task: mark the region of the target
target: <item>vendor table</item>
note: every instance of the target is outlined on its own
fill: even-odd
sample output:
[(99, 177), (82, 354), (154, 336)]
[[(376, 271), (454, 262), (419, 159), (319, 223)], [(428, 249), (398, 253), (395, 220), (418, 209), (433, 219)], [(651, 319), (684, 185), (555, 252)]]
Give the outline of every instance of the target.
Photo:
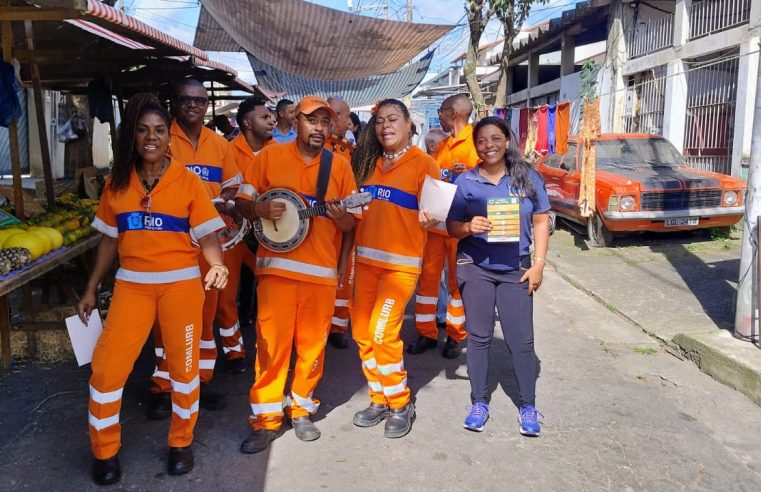
[(96, 234), (76, 242), (67, 247), (66, 251), (34, 266), (5, 281), (0, 282), (0, 349), (2, 350), (1, 365), (6, 368), (10, 367), (11, 359), (10, 333), (11, 325), (8, 298), (8, 294), (29, 282), (47, 273), (66, 262), (79, 256), (98, 245), (101, 238), (101, 234)]

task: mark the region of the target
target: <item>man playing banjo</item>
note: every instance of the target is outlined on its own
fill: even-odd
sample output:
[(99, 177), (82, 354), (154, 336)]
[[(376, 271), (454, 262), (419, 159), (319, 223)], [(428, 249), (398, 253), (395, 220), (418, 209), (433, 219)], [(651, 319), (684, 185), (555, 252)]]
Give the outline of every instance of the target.
[[(256, 327), (256, 345), (255, 380), (250, 392), (252, 434), (241, 444), (241, 453), (255, 453), (265, 450), (280, 433), (284, 410), (291, 419), (297, 438), (306, 441), (318, 440), (320, 432), (309, 417), (318, 410), (319, 401), (313, 398), (313, 393), (322, 376), (325, 346), (332, 318), (338, 278), (342, 277), (348, 258), (339, 258), (336, 243), (339, 235), (354, 228), (356, 217), (338, 202), (358, 189), (350, 165), (346, 159), (323, 149), (336, 114), (327, 102), (315, 96), (305, 96), (296, 107), (297, 137), (293, 142), (265, 147), (246, 171), (236, 199), (238, 210), (244, 217), (270, 223), (282, 231), (301, 219), (301, 214), (294, 214), (282, 201), (265, 199), (271, 192), (297, 196), (311, 207), (324, 205), (325, 213), (311, 219), (308, 233), (289, 248), (259, 247), (256, 274), (258, 279), (257, 294), (259, 308)], [(291, 386), (283, 399), (293, 346), (297, 353)], [(259, 192), (264, 196), (257, 200)]]

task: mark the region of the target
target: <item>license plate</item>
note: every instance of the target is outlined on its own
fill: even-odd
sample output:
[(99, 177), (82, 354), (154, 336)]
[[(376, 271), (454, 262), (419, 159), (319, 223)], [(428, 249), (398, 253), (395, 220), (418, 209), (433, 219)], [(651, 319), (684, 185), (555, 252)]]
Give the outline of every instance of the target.
[(678, 218), (669, 218), (665, 219), (665, 227), (676, 227), (697, 226), (699, 223), (699, 217), (680, 217)]

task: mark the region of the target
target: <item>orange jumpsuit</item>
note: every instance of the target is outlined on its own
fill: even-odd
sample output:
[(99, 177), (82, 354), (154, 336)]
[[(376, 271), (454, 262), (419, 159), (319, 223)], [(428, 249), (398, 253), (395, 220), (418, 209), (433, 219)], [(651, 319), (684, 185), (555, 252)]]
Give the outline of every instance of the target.
[[(241, 176), (236, 164), (234, 154), (226, 139), (206, 127), (202, 127), (196, 150), (176, 121), (170, 128), (171, 139), (170, 147), (173, 158), (200, 177), (206, 189), (209, 200), (218, 197), (223, 189), (240, 186)], [(217, 356), (217, 350), (213, 332), (215, 317), (220, 327), (220, 333), (226, 357), (230, 359), (245, 357), (237, 314), (235, 295), (224, 298), (217, 290), (207, 291), (203, 304), (203, 328), (200, 344), (200, 366), (201, 383), (208, 383), (212, 378)], [(157, 361), (156, 369), (152, 377), (154, 392), (167, 392), (171, 389), (167, 377), (165, 353), (159, 330), (154, 328), (154, 339)], [(240, 262), (242, 252), (223, 255), (224, 262), (231, 274), (236, 268), (229, 262)], [(199, 265), (203, 276), (209, 271), (209, 266), (203, 258), (199, 258)], [(225, 298), (228, 304), (218, 310), (219, 302)], [(228, 305), (232, 296), (233, 306)]]
[[(331, 333), (344, 333), (347, 331), (350, 318), (350, 310), (352, 301), (355, 272), (355, 255), (353, 249), (347, 267), (347, 273), (344, 284), (338, 289), (335, 302), (335, 307), (331, 323)], [(331, 135), (324, 147), (335, 154), (343, 156), (349, 162), (351, 162), (351, 156), (354, 146), (342, 139)], [(342, 239), (339, 235), (339, 239), (336, 245), (340, 254)]]
[[(445, 226), (441, 225), (429, 233), (425, 251), (422, 271), (416, 296), (415, 312), (416, 328), (418, 334), (433, 339), (437, 339), (436, 315), (441, 275), (446, 263), (448, 267), (447, 281), (449, 293), (446, 321), (446, 334), (459, 343), (467, 337), (464, 327), (465, 317), (463, 305), (456, 281), (456, 263), (457, 239), (448, 237)], [(441, 181), (452, 182), (451, 169), (455, 163), (463, 163), (469, 168), (475, 167), (479, 160), (472, 137), (473, 127), (469, 124), (455, 136), (450, 136), (440, 144), (434, 156), (441, 170)]]
[(117, 273), (113, 297), (104, 329), (94, 349), (90, 382), (89, 423), (91, 446), (94, 456), (99, 459), (109, 458), (118, 453), (121, 443), (120, 407), (123, 388), (154, 323), (158, 320), (165, 346), (172, 401), (172, 416), (168, 440), (170, 447), (185, 447), (192, 443), (198, 408), (199, 390), (199, 346), (202, 318), (203, 290), (198, 263), (199, 249), (192, 245), (189, 232), (200, 238), (225, 226), (208, 199), (203, 183), (174, 159), (152, 193), (150, 209), (146, 209), (140, 200), (146, 195), (134, 170), (128, 188), (115, 194), (106, 185), (93, 226), (103, 234), (117, 239), (120, 268)]
[(357, 344), (364, 374), (368, 381), (370, 398), (373, 403), (387, 405), (393, 409), (402, 408), (410, 402), (410, 395), (403, 360), (403, 344), (400, 335), (406, 305), (412, 296), (422, 267), (426, 233), (419, 225), (418, 202), (426, 175), (439, 178), (440, 172), (434, 160), (417, 147), (412, 147), (388, 170), (384, 172), (380, 157), (372, 175), (359, 190), (372, 192), (373, 201), (363, 213), (363, 218), (357, 227), (355, 244), (356, 250), (356, 271), (354, 304), (351, 315), (353, 337)]
[[(273, 252), (261, 247), (257, 254), (256, 275), (258, 279), (257, 293), (258, 303), (255, 378), (250, 394), (251, 414), (250, 423), (255, 430), (263, 429), (276, 430), (281, 426), (284, 408), (293, 419), (316, 413), (320, 403), (312, 395), (322, 376), (325, 348), (333, 311), (337, 285), (336, 272), (338, 258), (335, 244), (340, 233), (333, 220), (323, 216), (312, 218), (309, 234), (302, 244), (290, 252)], [(314, 203), (315, 199), (320, 156), (305, 164), (295, 142), (270, 146), (262, 150), (252, 166), (247, 169), (237, 197), (250, 200), (272, 188), (286, 188), (301, 194), (309, 204)], [(342, 157), (334, 155), (326, 200), (347, 196), (357, 188), (349, 163)], [(293, 347), (297, 353), (290, 390), (284, 399), (284, 394)]]

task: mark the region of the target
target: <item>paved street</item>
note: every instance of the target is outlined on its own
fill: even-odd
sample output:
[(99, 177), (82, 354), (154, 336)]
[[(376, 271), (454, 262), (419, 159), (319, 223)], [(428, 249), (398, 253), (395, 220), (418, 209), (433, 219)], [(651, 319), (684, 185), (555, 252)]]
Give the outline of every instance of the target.
[[(240, 455), (238, 445), (246, 435), (247, 393), (252, 373), (240, 376), (220, 374), (216, 386), (228, 395), (229, 408), (216, 413), (202, 411), (196, 433), (196, 470), (180, 479), (164, 473), (166, 423), (145, 420), (139, 401), (146, 387), (151, 362), (144, 356), (124, 393), (122, 462), (125, 472), (120, 488), (135, 490), (283, 490), (295, 488), (334, 490), (623, 490), (761, 490), (761, 410), (746, 397), (703, 374), (692, 363), (672, 357), (640, 330), (569, 284), (548, 268), (545, 284), (536, 299), (537, 350), (541, 363), (537, 403), (545, 418), (542, 437), (528, 440), (517, 433), (514, 380), (507, 368), (508, 353), (500, 340), (492, 349), (493, 415), (483, 434), (471, 433), (461, 428), (469, 404), (464, 355), (458, 361), (446, 361), (434, 353), (405, 358), (416, 399), (418, 419), (409, 437), (399, 440), (383, 439), (381, 427), (362, 429), (352, 426), (350, 417), (367, 403), (356, 352), (329, 349), (326, 378), (317, 392), (323, 403), (317, 420), (324, 436), (314, 443), (301, 443), (290, 431), (274, 443), (270, 452), (254, 456)], [(0, 489), (82, 490), (95, 488), (89, 480), (90, 457), (86, 430), (87, 368), (77, 369), (70, 363), (55, 365), (26, 365), (0, 380)], [(408, 325), (405, 334), (408, 340), (414, 336)]]

